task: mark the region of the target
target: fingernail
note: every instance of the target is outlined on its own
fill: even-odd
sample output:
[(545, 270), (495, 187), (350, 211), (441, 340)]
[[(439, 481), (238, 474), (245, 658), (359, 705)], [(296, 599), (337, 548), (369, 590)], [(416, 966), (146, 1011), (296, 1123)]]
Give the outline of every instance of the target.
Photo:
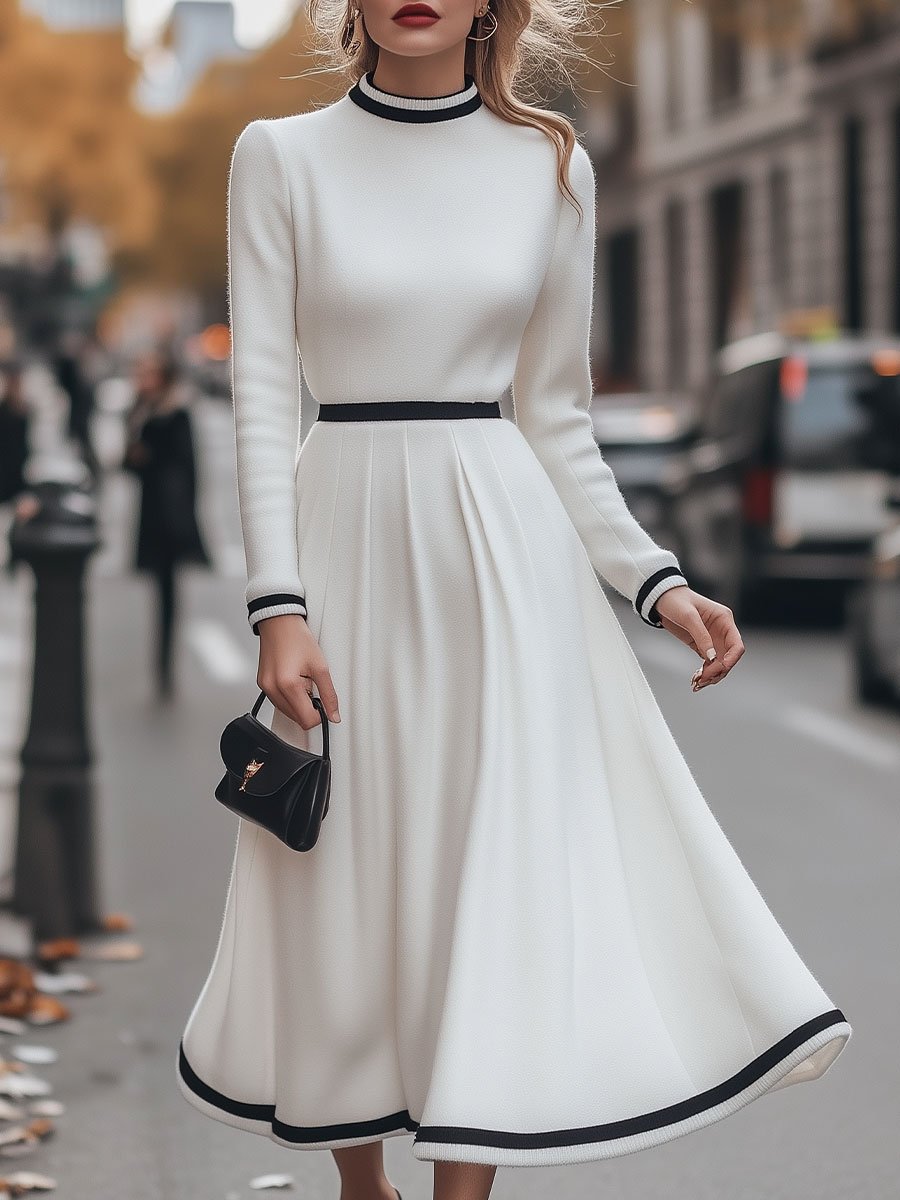
[(338, 710), (336, 708), (333, 713), (332, 719), (336, 722), (340, 722), (341, 718)]
[(714, 647), (711, 647), (707, 650), (706, 655), (707, 659), (710, 661), (714, 660), (717, 656), (716, 651)]

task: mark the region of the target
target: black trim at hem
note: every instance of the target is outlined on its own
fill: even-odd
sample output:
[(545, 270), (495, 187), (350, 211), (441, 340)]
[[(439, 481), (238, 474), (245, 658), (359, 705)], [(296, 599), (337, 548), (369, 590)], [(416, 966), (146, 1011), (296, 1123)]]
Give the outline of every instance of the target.
[(413, 1133), (417, 1126), (406, 1110), (371, 1120), (318, 1126), (296, 1126), (280, 1121), (276, 1114), (274, 1104), (257, 1104), (235, 1100), (217, 1091), (199, 1077), (188, 1062), (182, 1042), (180, 1042), (178, 1063), (180, 1075), (190, 1090), (207, 1103), (231, 1115), (246, 1119), (270, 1123), (273, 1133), (283, 1140), (299, 1144), (366, 1136), (376, 1137), (403, 1129)]
[(726, 1081), (685, 1100), (639, 1116), (593, 1126), (536, 1133), (520, 1133), (451, 1126), (420, 1126), (416, 1135), (416, 1142), (466, 1144), (512, 1149), (542, 1149), (610, 1141), (676, 1124), (729, 1100), (749, 1087), (812, 1036), (830, 1026), (847, 1022), (841, 1009), (834, 1009), (804, 1023), (760, 1055)]
[(179, 1044), (179, 1072), (187, 1087), (206, 1103), (236, 1117), (270, 1123), (273, 1133), (284, 1141), (301, 1144), (390, 1134), (402, 1130), (414, 1133), (416, 1144), (457, 1144), (510, 1149), (539, 1150), (611, 1141), (675, 1125), (730, 1100), (745, 1091), (813, 1036), (829, 1027), (848, 1023), (842, 1010), (835, 1008), (805, 1022), (777, 1042), (724, 1082), (687, 1099), (641, 1115), (598, 1125), (531, 1133), (522, 1133), (467, 1127), (420, 1125), (406, 1109), (374, 1120), (319, 1126), (292, 1126), (277, 1119), (274, 1104), (253, 1104), (232, 1099), (217, 1091), (198, 1077), (189, 1064), (182, 1043)]

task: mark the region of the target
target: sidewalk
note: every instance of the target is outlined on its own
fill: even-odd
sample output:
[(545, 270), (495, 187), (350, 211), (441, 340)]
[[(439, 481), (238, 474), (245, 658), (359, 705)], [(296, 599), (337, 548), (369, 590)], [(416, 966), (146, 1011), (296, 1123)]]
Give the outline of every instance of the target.
[[(300, 1155), (208, 1120), (187, 1105), (177, 1088), (175, 1066), (178, 1039), (211, 961), (221, 922), (238, 822), (215, 802), (212, 791), (223, 770), (217, 747), (222, 727), (255, 700), (256, 643), (246, 623), (236, 545), (229, 414), (219, 406), (199, 405), (198, 438), (207, 490), (201, 502), (216, 554), (216, 572), (186, 571), (182, 581), (176, 697), (167, 705), (154, 699), (151, 642), (154, 597), (146, 579), (128, 570), (134, 494), (128, 480), (114, 473), (103, 481), (100, 521), (104, 545), (90, 561), (85, 583), (85, 646), (102, 909), (131, 913), (145, 957), (133, 963), (103, 963), (76, 959), (63, 967), (92, 977), (100, 991), (60, 997), (72, 1010), (72, 1020), (5, 1038), (7, 1048), (21, 1042), (55, 1048), (58, 1062), (32, 1069), (49, 1083), (67, 1111), (55, 1120), (56, 1134), (27, 1156), (0, 1161), (0, 1173), (27, 1169), (55, 1177), (59, 1195), (78, 1200), (197, 1200), (254, 1197), (248, 1181), (261, 1174), (288, 1173), (297, 1181), (291, 1194), (326, 1200), (339, 1192), (330, 1155)], [(30, 690), (32, 575), (23, 564), (12, 578), (0, 572), (0, 716), (0, 836), (5, 880), (11, 865), (21, 746)], [(0, 564), (6, 561), (9, 514), (0, 517)]]
[(25, 736), (31, 669), (31, 635), (30, 584), (23, 572), (11, 579), (5, 572), (6, 552), (8, 545), (8, 521), (4, 518), (0, 523), (0, 538), (4, 548), (0, 558), (0, 649), (0, 902), (5, 902), (11, 894), (15, 833), (15, 819), (20, 772), (19, 753)]

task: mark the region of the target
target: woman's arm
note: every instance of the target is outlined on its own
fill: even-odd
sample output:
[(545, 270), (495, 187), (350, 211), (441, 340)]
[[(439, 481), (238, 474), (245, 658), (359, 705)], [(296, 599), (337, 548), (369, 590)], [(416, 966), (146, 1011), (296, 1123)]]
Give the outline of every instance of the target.
[(230, 166), (227, 209), (229, 304), (232, 344), (232, 380), (238, 496), (247, 574), (245, 597), (250, 624), (258, 635), (257, 623), (267, 617), (296, 613), (306, 617), (305, 589), (298, 573), (295, 478), (300, 422), (300, 367), (295, 320), (297, 285), (294, 234), (290, 195), (280, 149), (265, 120), (254, 120), (245, 127), (236, 141)]
[(611, 470), (596, 445), (589, 410), (593, 392), (589, 352), (593, 297), (595, 221), (595, 181), (591, 160), (582, 145), (576, 141), (570, 165), (570, 183), (584, 210), (581, 225), (572, 204), (560, 194), (560, 211), (552, 257), (535, 306), (524, 333), (513, 382), (513, 398), (517, 423), (552, 481), (586, 547), (593, 568), (630, 600), (639, 616), (649, 624), (660, 625), (654, 604), (666, 590), (687, 584), (674, 553), (657, 545), (631, 514)]

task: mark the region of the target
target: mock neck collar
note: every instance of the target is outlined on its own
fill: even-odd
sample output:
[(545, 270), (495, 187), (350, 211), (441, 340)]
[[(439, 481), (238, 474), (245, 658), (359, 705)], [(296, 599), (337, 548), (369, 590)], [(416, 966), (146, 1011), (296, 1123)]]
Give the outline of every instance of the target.
[(453, 93), (434, 97), (406, 96), (385, 91), (373, 83), (374, 70), (362, 76), (348, 91), (347, 96), (360, 107), (373, 114), (394, 120), (418, 123), (449, 120), (476, 111), (483, 102), (473, 77), (466, 72), (464, 88)]

